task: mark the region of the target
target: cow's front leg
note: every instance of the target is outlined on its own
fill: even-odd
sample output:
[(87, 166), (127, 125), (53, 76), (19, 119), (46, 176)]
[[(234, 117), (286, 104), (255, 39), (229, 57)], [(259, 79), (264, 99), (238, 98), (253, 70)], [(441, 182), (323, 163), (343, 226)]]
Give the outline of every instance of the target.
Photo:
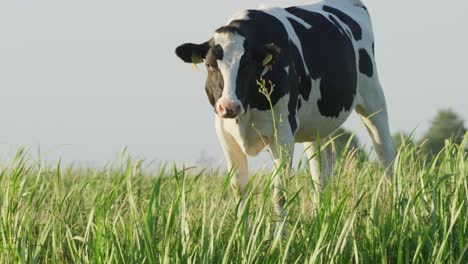
[(275, 169), (273, 175), (273, 195), (274, 207), (275, 211), (278, 216), (278, 220), (276, 224), (275, 232), (275, 236), (281, 233), (286, 233), (286, 227), (284, 221), (288, 211), (284, 208), (286, 203), (285, 192), (285, 181), (288, 177), (291, 170), (294, 148), (294, 139), (292, 135), (288, 135), (288, 136), (275, 140), (270, 143), (270, 147), (272, 155), (275, 165)]
[(231, 186), (234, 190), (239, 203), (238, 212), (239, 217), (242, 214), (248, 194), (245, 193), (247, 185), (249, 180), (248, 169), (247, 157), (233, 137), (222, 128), (221, 123), (220, 125), (221, 120), (217, 120), (216, 125), (216, 131), (224, 153), (227, 164), (228, 171), (233, 173), (231, 180)]

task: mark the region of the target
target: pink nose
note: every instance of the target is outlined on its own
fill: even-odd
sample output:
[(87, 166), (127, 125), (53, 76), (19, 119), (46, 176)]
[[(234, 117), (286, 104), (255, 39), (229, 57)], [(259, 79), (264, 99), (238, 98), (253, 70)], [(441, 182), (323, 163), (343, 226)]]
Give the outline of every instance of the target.
[(218, 105), (217, 110), (218, 114), (222, 117), (229, 118), (233, 118), (237, 116), (240, 113), (241, 109), (241, 104), (237, 102), (220, 102)]

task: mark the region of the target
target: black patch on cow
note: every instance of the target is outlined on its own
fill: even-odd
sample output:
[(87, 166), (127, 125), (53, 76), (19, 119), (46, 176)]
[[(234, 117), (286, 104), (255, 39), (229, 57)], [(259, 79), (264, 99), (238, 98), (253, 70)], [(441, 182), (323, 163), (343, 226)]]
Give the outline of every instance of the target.
[(273, 43), (282, 50), (272, 66), (272, 68), (263, 78), (267, 80), (267, 88), (271, 88), (269, 82), (275, 85), (270, 98), (273, 105), (281, 98), (289, 92), (287, 84), (287, 73), (284, 68), (288, 65), (289, 51), (288, 47), (289, 43), (287, 33), (281, 22), (274, 17), (264, 12), (256, 10), (248, 10), (248, 14), (249, 20), (235, 21), (230, 23), (230, 27), (237, 27), (241, 33), (246, 39), (244, 46), (245, 52), (241, 59), (238, 72), (236, 87), (237, 85), (236, 94), (241, 101), (246, 101), (249, 107), (261, 110), (266, 110), (270, 109), (270, 105), (266, 97), (259, 92), (259, 87), (257, 83), (264, 68), (262, 63), (263, 58), (257, 58), (259, 50), (263, 50), (267, 45)]
[(210, 73), (214, 71), (219, 70), (218, 67), (217, 60), (222, 60), (223, 56), (224, 56), (224, 52), (221, 46), (219, 45), (213, 45), (215, 46), (211, 47), (207, 54), (205, 58), (205, 63), (208, 68), (208, 72)]
[(293, 134), (295, 134), (296, 131), (298, 127), (297, 125), (296, 114), (296, 110), (293, 111), (295, 112), (290, 112), (288, 116), (288, 120)]
[(355, 40), (358, 41), (362, 39), (362, 30), (359, 24), (352, 18), (351, 17), (340, 10), (337, 9), (326, 5), (324, 5), (322, 9), (326, 12), (330, 13), (334, 15), (349, 27), (351, 30)]
[(217, 65), (209, 65), (208, 75), (205, 86), (205, 90), (207, 94), (210, 104), (214, 107), (219, 98), (222, 96), (222, 93), (224, 85), (223, 77), (221, 73), (217, 67)]
[(311, 80), (311, 76), (306, 73), (305, 63), (303, 60), (298, 48), (294, 43), (290, 42), (290, 55), (288, 76), (289, 98), (288, 107), (289, 113), (289, 121), (291, 125), (293, 132), (295, 132), (297, 128), (297, 124), (296, 117), (297, 111), (301, 106), (301, 102), (299, 96), (300, 95), (306, 100), (308, 100), (311, 92), (312, 87)]
[(305, 63), (302, 58), (298, 48), (292, 43), (290, 43), (291, 51), (290, 55), (291, 59), (289, 73), (290, 78), (289, 84), (293, 87), (297, 87), (299, 94), (306, 100), (308, 100), (310, 95), (312, 86), (311, 85), (311, 77), (306, 74)]
[(293, 27), (301, 42), (303, 49), (304, 58), (310, 74), (313, 79), (320, 79), (320, 85), (321, 99), (317, 102), (320, 113), (324, 116), (331, 117), (337, 117), (342, 110), (350, 111), (352, 106), (356, 92), (357, 82), (357, 71), (355, 50), (352, 41), (346, 34), (342, 34), (343, 29), (333, 23), (320, 13), (312, 12), (296, 7), (292, 7), (285, 9), (290, 13), (300, 18), (312, 26), (309, 30), (293, 19), (289, 20)]
[(212, 49), (212, 51), (211, 51), (214, 57), (218, 60), (222, 60), (224, 56), (224, 52), (221, 46), (219, 45), (215, 45)]
[(365, 49), (360, 49), (359, 52), (359, 71), (363, 74), (367, 75), (368, 77), (372, 77), (373, 73), (373, 64), (371, 58), (368, 53)]
[(205, 85), (205, 90), (209, 100), (210, 104), (214, 107), (216, 103), (221, 96), (223, 91), (224, 83), (223, 77), (218, 67), (217, 60), (223, 58), (224, 52), (221, 46), (212, 44), (206, 55), (205, 59), (205, 63), (208, 70), (208, 74), (207, 79)]
[[(239, 28), (246, 38), (246, 50), (251, 50), (260, 47), (265, 47), (265, 43), (274, 43), (281, 51), (278, 57), (275, 57), (272, 69), (263, 77), (275, 85), (271, 97), (273, 105), (281, 98), (289, 93), (288, 109), (289, 113), (287, 117), (293, 134), (297, 129), (297, 117), (298, 98), (300, 94), (306, 101), (309, 97), (311, 92), (311, 78), (306, 73), (305, 64), (299, 52), (299, 49), (291, 42), (282, 22), (275, 17), (261, 11), (253, 10), (249, 10), (249, 20), (243, 21), (237, 21), (233, 23), (240, 25)], [(258, 84), (249, 87), (248, 101), (251, 108), (255, 108), (261, 110), (268, 110), (270, 106), (264, 95), (258, 93)], [(244, 67), (248, 68), (248, 56), (242, 56), (240, 69)], [(237, 86), (239, 87), (243, 85), (239, 82), (250, 78), (244, 78), (245, 74), (240, 71)], [(240, 93), (235, 92), (240, 98)], [(263, 66), (259, 69), (263, 70)], [(247, 61), (243, 62), (244, 58)], [(246, 72), (252, 72), (247, 70)]]
[(375, 55), (375, 46), (373, 41), (372, 43), (372, 50), (374, 57)]
[(300, 97), (298, 100), (297, 107), (298, 110), (301, 108), (302, 104)]
[(296, 46), (290, 41), (291, 53), (292, 55), (290, 59), (292, 59), (289, 64), (288, 77), (289, 99), (288, 106), (289, 114), (288, 119), (293, 133), (295, 133), (297, 129), (297, 122), (296, 118), (297, 106), (299, 96), (300, 88), (300, 82), (301, 78), (300, 74), (300, 70), (304, 71), (303, 63), (298, 55), (298, 51), (299, 50), (292, 48)]
[(187, 63), (192, 63), (192, 57), (195, 55), (204, 58), (211, 47), (213, 42), (214, 41), (210, 40), (206, 42), (201, 44), (186, 43), (181, 45), (176, 48), (175, 52), (177, 56)]

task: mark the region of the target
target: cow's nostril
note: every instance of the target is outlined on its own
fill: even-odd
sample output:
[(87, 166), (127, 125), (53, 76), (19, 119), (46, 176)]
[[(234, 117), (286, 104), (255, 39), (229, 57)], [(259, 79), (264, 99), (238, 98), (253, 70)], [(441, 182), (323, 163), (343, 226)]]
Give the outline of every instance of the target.
[(218, 112), (221, 113), (225, 112), (226, 109), (220, 104), (218, 106)]
[(230, 105), (225, 107), (225, 112), (230, 115), (237, 115), (240, 111), (240, 106), (236, 104), (232, 104)]

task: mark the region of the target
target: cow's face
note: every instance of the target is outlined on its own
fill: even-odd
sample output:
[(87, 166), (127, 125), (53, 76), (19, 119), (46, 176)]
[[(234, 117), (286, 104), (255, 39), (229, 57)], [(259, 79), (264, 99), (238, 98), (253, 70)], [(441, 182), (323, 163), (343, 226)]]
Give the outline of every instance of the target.
[(260, 79), (262, 72), (274, 62), (274, 58), (278, 57), (280, 51), (279, 48), (272, 44), (265, 45), (256, 43), (248, 39), (235, 29), (226, 27), (217, 30), (213, 38), (207, 42), (198, 45), (189, 43), (179, 46), (176, 50), (176, 54), (184, 61), (190, 63), (200, 63), (204, 61), (207, 68), (208, 74), (205, 87), (208, 98), (216, 114), (224, 118), (235, 118), (244, 114), (249, 104), (249, 94), (253, 92), (258, 92), (258, 87), (256, 81)]

